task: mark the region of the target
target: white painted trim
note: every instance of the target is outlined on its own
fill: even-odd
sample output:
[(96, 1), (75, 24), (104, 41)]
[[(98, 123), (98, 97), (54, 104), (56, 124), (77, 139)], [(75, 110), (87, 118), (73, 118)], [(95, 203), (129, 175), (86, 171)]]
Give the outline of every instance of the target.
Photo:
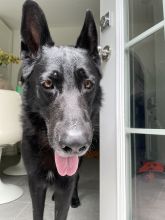
[(144, 32), (139, 35), (131, 40), (127, 43), (126, 42), (125, 49), (129, 49), (132, 45), (133, 46), (143, 40), (147, 37), (151, 35), (159, 30), (165, 26), (165, 20), (162, 21), (152, 27), (148, 29)]
[(165, 0), (163, 0), (163, 17), (165, 20)]
[(165, 135), (165, 129), (153, 129), (139, 128), (126, 128), (125, 130), (126, 134), (140, 134), (155, 135)]
[(127, 217), (126, 210), (127, 212), (126, 205), (126, 169), (125, 164), (126, 164), (125, 160), (126, 158), (125, 141), (124, 114), (124, 84), (125, 80), (124, 73), (124, 18), (123, 20), (124, 16), (123, 10), (124, 12), (123, 0), (116, 0), (116, 12), (117, 10), (116, 17), (116, 70), (116, 122), (117, 144), (117, 220), (127, 220), (126, 215)]
[(0, 23), (6, 30), (10, 32), (12, 30), (5, 24), (7, 23), (3, 23), (5, 22), (0, 19)]
[[(165, 19), (165, 0), (162, 1), (163, 7), (163, 17), (165, 21)], [(164, 40), (165, 38), (165, 22), (164, 23)]]

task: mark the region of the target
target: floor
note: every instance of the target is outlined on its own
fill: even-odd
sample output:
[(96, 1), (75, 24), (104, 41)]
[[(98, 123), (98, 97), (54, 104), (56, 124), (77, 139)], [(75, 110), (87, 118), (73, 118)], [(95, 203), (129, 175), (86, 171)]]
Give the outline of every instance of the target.
[[(83, 163), (81, 169), (79, 189), (79, 195), (81, 203), (80, 207), (76, 209), (70, 208), (69, 214), (68, 216), (68, 220), (99, 220), (99, 160), (94, 158), (95, 159), (88, 159), (86, 158)], [(0, 205), (0, 220), (32, 220), (32, 211), (31, 202), (28, 189), (27, 182), (27, 177), (25, 176), (14, 177), (10, 176), (6, 176), (2, 174), (2, 170), (10, 165), (14, 164), (18, 161), (18, 157), (2, 157), (1, 168), (1, 175), (4, 182), (16, 184), (22, 188), (24, 192), (23, 196), (17, 200), (6, 204)], [(52, 193), (50, 188), (47, 193), (46, 202), (45, 207), (44, 220), (54, 220), (54, 204), (51, 200)]]
[(145, 174), (141, 174), (136, 176), (133, 180), (133, 220), (165, 220), (165, 173), (147, 173)]

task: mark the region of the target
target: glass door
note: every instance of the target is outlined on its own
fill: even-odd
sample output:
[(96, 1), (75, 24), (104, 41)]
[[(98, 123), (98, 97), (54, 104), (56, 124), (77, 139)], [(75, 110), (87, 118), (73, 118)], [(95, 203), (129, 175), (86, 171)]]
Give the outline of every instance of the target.
[(126, 72), (125, 99), (126, 107), (125, 111), (126, 115), (126, 146), (127, 156), (129, 183), (130, 196), (128, 201), (129, 211), (129, 219), (134, 220), (165, 220), (165, 27), (164, 29), (165, 23), (164, 17), (165, 13), (165, 0), (127, 0), (127, 4), (125, 9), (126, 25), (127, 26), (125, 48)]

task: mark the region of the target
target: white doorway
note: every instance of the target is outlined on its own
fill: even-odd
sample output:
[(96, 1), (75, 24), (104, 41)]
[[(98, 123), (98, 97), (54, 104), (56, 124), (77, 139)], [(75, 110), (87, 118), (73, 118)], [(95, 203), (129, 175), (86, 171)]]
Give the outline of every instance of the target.
[(125, 94), (127, 101), (126, 107), (127, 109), (127, 121), (125, 122), (126, 132), (126, 146), (129, 150), (128, 151), (130, 159), (130, 205), (129, 219), (139, 220), (164, 219), (165, 215), (163, 204), (165, 204), (165, 200), (163, 199), (164, 189), (164, 171), (165, 155), (164, 151), (165, 135), (165, 122), (164, 90), (165, 77), (164, 73), (165, 67), (165, 52), (164, 29), (164, 17), (165, 1), (135, 1), (128, 1), (125, 12), (126, 18), (125, 27), (127, 27), (127, 33), (125, 46), (126, 64), (125, 76), (129, 86)]
[[(141, 1), (109, 1), (101, 0), (101, 17), (109, 9), (113, 15), (113, 19), (112, 26), (103, 33), (101, 33), (101, 45), (105, 47), (106, 43), (112, 47), (112, 55), (110, 61), (102, 66), (104, 75), (103, 82), (103, 87), (105, 91), (105, 101), (101, 115), (101, 176), (100, 180), (101, 184), (100, 188), (101, 192), (100, 202), (101, 212), (100, 219), (139, 220), (164, 219), (165, 216), (164, 207), (165, 202), (164, 197), (164, 178), (165, 150), (164, 146), (165, 140), (165, 129), (164, 88), (165, 53), (164, 28), (165, 22), (164, 18), (165, 10), (165, 2), (161, 0), (157, 1), (139, 0)], [(145, 166), (149, 161), (149, 166), (146, 170)]]

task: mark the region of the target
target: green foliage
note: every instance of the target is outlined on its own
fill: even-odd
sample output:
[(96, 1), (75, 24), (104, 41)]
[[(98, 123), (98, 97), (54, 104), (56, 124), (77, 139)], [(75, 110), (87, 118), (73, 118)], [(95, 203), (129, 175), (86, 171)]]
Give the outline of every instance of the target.
[(4, 64), (5, 65), (9, 65), (7, 64), (13, 63), (18, 64), (20, 61), (19, 57), (14, 56), (13, 54), (8, 54), (10, 53), (4, 52), (1, 48), (0, 50), (0, 66)]

